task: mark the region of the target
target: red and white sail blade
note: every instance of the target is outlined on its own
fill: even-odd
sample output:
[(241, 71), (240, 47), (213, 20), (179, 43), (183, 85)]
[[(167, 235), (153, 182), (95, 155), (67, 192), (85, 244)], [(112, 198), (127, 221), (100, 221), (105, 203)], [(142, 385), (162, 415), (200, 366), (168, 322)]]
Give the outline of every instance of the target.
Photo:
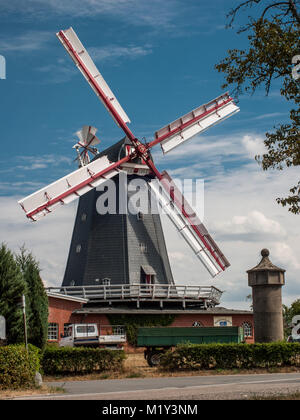
[(120, 164), (124, 163), (129, 159), (127, 157), (116, 163), (111, 164), (106, 156), (102, 156), (85, 166), (75, 171), (51, 184), (28, 196), (18, 202), (25, 212), (27, 217), (34, 221), (35, 221), (51, 212), (61, 205), (67, 204), (78, 198), (106, 181), (119, 173)]
[(230, 117), (240, 110), (228, 93), (225, 94), (201, 106), (159, 130), (155, 134), (155, 140), (150, 143), (148, 147), (152, 147), (157, 144), (160, 143), (164, 153), (168, 153), (173, 149), (190, 139), (196, 135), (201, 133), (213, 126)]
[(94, 63), (87, 51), (84, 47), (73, 29), (69, 27), (69, 29), (61, 31), (57, 34), (57, 36), (83, 75), (99, 98), (103, 103), (112, 116), (116, 123), (120, 126), (123, 124), (131, 123), (129, 118), (121, 106)]
[(215, 242), (210, 235), (207, 230), (174, 182), (165, 171), (160, 179), (156, 179), (148, 184), (150, 190), (154, 195), (163, 211), (171, 220), (177, 229), (209, 272), (214, 277), (226, 269), (230, 264)]

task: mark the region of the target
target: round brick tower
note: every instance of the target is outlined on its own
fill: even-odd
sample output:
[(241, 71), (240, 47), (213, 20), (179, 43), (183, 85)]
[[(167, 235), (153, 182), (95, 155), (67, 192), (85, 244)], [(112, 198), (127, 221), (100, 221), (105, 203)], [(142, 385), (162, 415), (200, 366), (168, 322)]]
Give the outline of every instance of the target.
[(282, 306), (282, 287), (285, 283), (285, 270), (282, 269), (273, 265), (269, 258), (269, 250), (263, 249), (261, 252), (262, 258), (261, 262), (255, 267), (247, 271), (248, 275), (248, 283), (252, 290), (254, 322), (254, 330), (255, 342), (265, 343), (284, 340)]

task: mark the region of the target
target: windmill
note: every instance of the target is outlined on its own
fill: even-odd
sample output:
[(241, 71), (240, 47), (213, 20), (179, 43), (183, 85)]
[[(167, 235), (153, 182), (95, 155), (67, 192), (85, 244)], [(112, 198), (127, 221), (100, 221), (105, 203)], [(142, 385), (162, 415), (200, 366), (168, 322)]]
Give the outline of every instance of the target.
[[(147, 182), (148, 190), (156, 199), (158, 203), (196, 255), (213, 277), (224, 271), (230, 264), (205, 227), (166, 171), (161, 173), (154, 164), (151, 154), (151, 150), (155, 145), (160, 145), (164, 154), (171, 152), (174, 148), (182, 145), (191, 138), (228, 118), (239, 111), (232, 97), (226, 93), (188, 113), (157, 131), (153, 140), (147, 143), (141, 142), (128, 127), (130, 120), (97, 68), (72, 28), (58, 32), (57, 36), (91, 87), (102, 102), (116, 123), (125, 132), (125, 137), (122, 141), (103, 152), (98, 154), (94, 147), (100, 141), (95, 137), (96, 132), (93, 127), (86, 126), (78, 133), (79, 141), (75, 147), (78, 155), (79, 169), (60, 179), (19, 201), (28, 218), (35, 221), (53, 211), (58, 207), (69, 203), (80, 197), (79, 208), (76, 218), (87, 216), (81, 210), (81, 205), (86, 208), (96, 203), (88, 198), (100, 187), (109, 180), (118, 178), (124, 173), (136, 176), (146, 177), (148, 181), (152, 178), (155, 182)], [(143, 266), (145, 277), (155, 273), (152, 266)], [(167, 283), (172, 283), (173, 279), (168, 267), (164, 271)], [(107, 236), (111, 236), (108, 229), (112, 229), (110, 218), (108, 223), (103, 224), (108, 230)], [(153, 226), (156, 231), (162, 228), (156, 219)], [(162, 265), (168, 266), (168, 262), (164, 255)], [(161, 253), (166, 254), (164, 243), (160, 249)], [(89, 243), (87, 252), (93, 252), (93, 247)], [(64, 280), (65, 284), (73, 284), (69, 278)], [(94, 159), (90, 160), (88, 152), (95, 155)], [(82, 265), (79, 261), (75, 270), (79, 269)], [(159, 243), (163, 243), (163, 236), (158, 238)], [(68, 264), (73, 264), (69, 256)], [(118, 224), (114, 223), (115, 229)]]

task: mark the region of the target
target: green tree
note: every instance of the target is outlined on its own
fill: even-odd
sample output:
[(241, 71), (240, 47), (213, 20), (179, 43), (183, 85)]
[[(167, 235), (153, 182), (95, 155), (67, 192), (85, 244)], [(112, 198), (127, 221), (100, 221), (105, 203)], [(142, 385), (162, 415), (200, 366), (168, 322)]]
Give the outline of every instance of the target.
[[(215, 66), (218, 71), (224, 73), (226, 82), (223, 87), (233, 86), (233, 93), (237, 98), (241, 93), (253, 94), (258, 90), (263, 88), (267, 96), (275, 81), (281, 85), (280, 94), (290, 103), (289, 122), (273, 127), (274, 132), (267, 132), (265, 140), (266, 151), (264, 155), (255, 157), (263, 170), (275, 169), (280, 170), (300, 165), (300, 89), (299, 82), (293, 73), (294, 60), (296, 56), (300, 55), (300, 19), (299, 0), (278, 1), (274, 0), (246, 0), (230, 11), (228, 27), (232, 28), (237, 17), (240, 13), (250, 8), (254, 11), (255, 17), (249, 17), (246, 25), (239, 28), (238, 34), (247, 33), (249, 43), (248, 48), (243, 50), (233, 49), (229, 50), (226, 58)], [(286, 197), (277, 198), (277, 202), (283, 206), (287, 206), (292, 213), (300, 215), (300, 178), (290, 189)]]
[(8, 344), (12, 344), (24, 342), (24, 330), (22, 310), (18, 304), (22, 297), (22, 295), (26, 293), (26, 283), (24, 280), (19, 267), (15, 260), (14, 256), (4, 243), (0, 248), (0, 314), (4, 316), (6, 320), (6, 331)]
[(17, 254), (16, 260), (27, 286), (26, 303), (26, 312), (28, 328), (28, 342), (42, 349), (43, 349), (47, 341), (48, 321), (48, 300), (40, 274), (40, 270), (39, 265), (31, 253), (26, 250), (23, 245), (18, 256)]

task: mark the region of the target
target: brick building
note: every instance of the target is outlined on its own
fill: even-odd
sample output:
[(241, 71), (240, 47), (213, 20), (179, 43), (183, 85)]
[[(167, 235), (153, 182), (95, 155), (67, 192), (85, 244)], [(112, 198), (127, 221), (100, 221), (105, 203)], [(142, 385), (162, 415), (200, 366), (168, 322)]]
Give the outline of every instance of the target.
[(86, 305), (88, 300), (82, 298), (64, 295), (57, 293), (47, 292), (49, 301), (49, 328), (48, 337), (49, 341), (54, 341), (58, 342), (65, 329), (69, 324), (78, 323), (96, 323), (98, 327), (110, 325), (108, 314), (123, 314), (135, 316), (138, 314), (143, 315), (160, 315), (165, 314), (174, 315), (174, 321), (170, 326), (186, 327), (197, 326), (209, 327), (214, 326), (239, 326), (244, 328), (246, 342), (250, 343), (254, 342), (253, 315), (252, 311), (227, 309), (221, 307), (217, 307), (205, 309), (181, 308), (134, 308), (126, 306), (113, 306), (107, 307)]

